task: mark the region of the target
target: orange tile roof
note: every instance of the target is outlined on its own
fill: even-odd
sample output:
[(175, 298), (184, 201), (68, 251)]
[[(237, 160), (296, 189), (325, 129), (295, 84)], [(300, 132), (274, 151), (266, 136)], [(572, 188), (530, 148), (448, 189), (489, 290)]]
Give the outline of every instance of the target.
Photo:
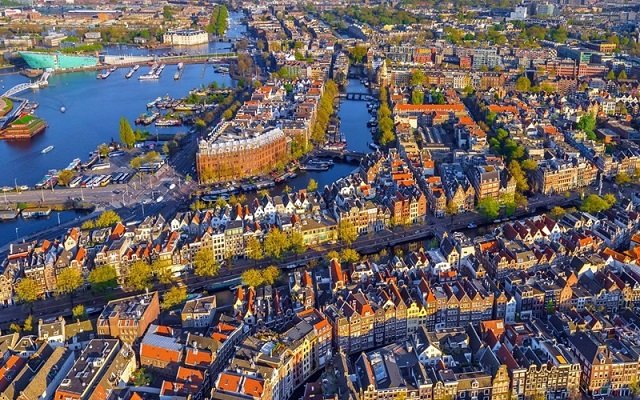
[(516, 106), (510, 105), (512, 106), (506, 106), (494, 104), (490, 105), (489, 105), (488, 109), (492, 112), (497, 113), (504, 113), (508, 112), (513, 114), (517, 114), (518, 110)]
[(394, 111), (399, 112), (418, 112), (427, 113), (434, 112), (438, 113), (459, 112), (465, 111), (464, 105), (459, 103), (454, 104), (424, 104), (420, 105), (408, 104), (399, 104), (394, 107)]
[(240, 376), (230, 374), (222, 372), (218, 380), (217, 388), (224, 391), (236, 393), (239, 391), (240, 381)]
[(178, 369), (176, 376), (176, 380), (182, 382), (186, 382), (199, 385), (204, 382), (204, 375), (202, 371), (197, 369), (182, 367), (181, 365)]
[(185, 362), (186, 365), (199, 366), (209, 366), (213, 361), (213, 357), (210, 351), (202, 350), (194, 350), (193, 348), (189, 348), (186, 353)]
[(264, 389), (262, 381), (257, 379), (246, 377), (244, 381), (243, 392), (248, 395), (252, 396), (256, 398), (261, 398)]
[(158, 360), (169, 363), (170, 362), (179, 362), (181, 358), (181, 351), (176, 351), (170, 350), (156, 346), (151, 345), (147, 343), (142, 343), (140, 349), (140, 356), (148, 358)]

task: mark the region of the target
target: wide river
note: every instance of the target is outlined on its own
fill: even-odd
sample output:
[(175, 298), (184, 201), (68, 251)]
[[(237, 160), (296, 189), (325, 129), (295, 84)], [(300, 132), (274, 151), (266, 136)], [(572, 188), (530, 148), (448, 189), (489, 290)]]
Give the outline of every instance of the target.
[[(96, 72), (57, 73), (50, 77), (49, 86), (36, 91), (24, 92), (18, 96), (39, 104), (35, 114), (47, 121), (48, 127), (45, 132), (25, 142), (14, 142), (0, 141), (0, 186), (13, 186), (15, 182), (32, 186), (50, 169), (62, 169), (73, 159), (78, 157), (84, 160), (99, 144), (119, 139), (118, 122), (122, 116), (132, 121), (146, 110), (145, 104), (160, 96), (183, 97), (192, 89), (215, 82), (229, 86), (235, 84), (228, 75), (216, 73), (211, 65), (193, 64), (184, 66), (184, 72), (180, 80), (173, 80), (176, 66), (167, 66), (159, 81), (139, 81), (136, 77), (150, 68), (144, 65), (131, 79), (125, 79), (127, 68), (119, 69), (105, 80), (96, 79)], [(370, 117), (367, 111), (366, 102), (342, 100), (340, 107), (341, 129), (345, 135), (350, 150), (367, 151), (371, 138), (366, 123)], [(22, 237), (56, 225), (59, 217), (61, 223), (75, 219), (80, 215), (73, 212), (52, 213), (51, 218), (27, 221), (20, 219), (0, 224), (0, 246)], [(311, 177), (322, 187), (352, 172), (358, 165), (337, 163), (330, 171), (302, 173), (287, 184), (295, 189), (305, 188)], [(29, 81), (26, 77), (15, 74), (0, 76), (0, 93), (17, 84)], [(190, 52), (221, 52), (228, 49), (229, 43), (212, 43), (208, 46), (189, 49)], [(106, 49), (111, 54), (139, 54), (147, 51), (123, 46)], [(184, 128), (156, 128), (151, 126), (147, 129), (153, 134), (187, 130)], [(348, 87), (349, 91), (362, 92), (367, 91), (358, 80), (351, 80)], [(232, 35), (241, 35), (245, 27), (232, 21)], [(41, 150), (50, 145), (54, 146), (53, 151), (41, 155)]]

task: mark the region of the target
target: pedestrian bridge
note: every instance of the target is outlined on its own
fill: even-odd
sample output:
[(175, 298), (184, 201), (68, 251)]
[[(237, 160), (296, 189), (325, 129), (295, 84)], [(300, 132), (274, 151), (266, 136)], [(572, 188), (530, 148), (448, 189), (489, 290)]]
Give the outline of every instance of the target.
[(374, 99), (374, 97), (369, 93), (359, 93), (355, 92), (357, 93), (344, 93), (339, 96), (348, 100), (363, 101), (369, 101)]
[(50, 71), (45, 71), (38, 80), (34, 82), (30, 82), (19, 84), (13, 87), (4, 93), (1, 97), (10, 97), (29, 89), (36, 89), (48, 85), (48, 79), (50, 75)]

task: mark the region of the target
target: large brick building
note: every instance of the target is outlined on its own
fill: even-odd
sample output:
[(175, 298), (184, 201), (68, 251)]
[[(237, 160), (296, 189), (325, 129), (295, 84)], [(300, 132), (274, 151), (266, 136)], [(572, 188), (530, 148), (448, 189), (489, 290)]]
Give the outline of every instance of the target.
[(274, 169), (275, 165), (285, 159), (288, 152), (287, 145), (287, 138), (281, 129), (276, 128), (255, 136), (247, 137), (240, 133), (232, 135), (227, 132), (223, 133), (223, 137), (219, 137), (214, 141), (201, 141), (196, 158), (196, 164), (199, 181), (203, 183), (228, 180), (251, 176)]

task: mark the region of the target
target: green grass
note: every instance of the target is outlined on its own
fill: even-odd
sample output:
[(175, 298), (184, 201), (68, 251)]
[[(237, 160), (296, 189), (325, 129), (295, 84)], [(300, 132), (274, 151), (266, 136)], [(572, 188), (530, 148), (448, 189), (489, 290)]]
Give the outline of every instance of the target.
[(34, 116), (30, 115), (26, 115), (14, 121), (15, 124), (28, 124), (34, 120), (35, 118)]
[(2, 98), (2, 102), (3, 100), (5, 105), (4, 107), (0, 113), (0, 115), (5, 115), (10, 111), (12, 110), (13, 106), (13, 102), (8, 98)]

